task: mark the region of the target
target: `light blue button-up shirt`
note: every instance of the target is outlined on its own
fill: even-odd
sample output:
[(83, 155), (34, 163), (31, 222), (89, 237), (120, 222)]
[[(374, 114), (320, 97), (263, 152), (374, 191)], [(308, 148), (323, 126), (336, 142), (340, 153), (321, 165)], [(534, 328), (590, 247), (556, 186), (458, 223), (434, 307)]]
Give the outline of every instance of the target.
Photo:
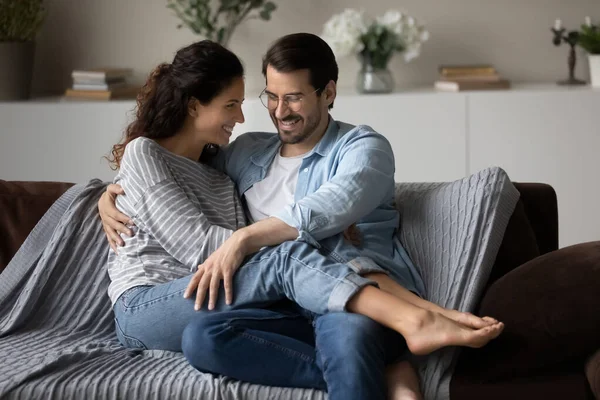
[[(362, 257), (368, 258), (387, 271), (403, 286), (421, 296), (425, 294), (424, 285), (410, 258), (395, 234), (399, 226), (399, 214), (394, 205), (395, 167), (393, 151), (387, 139), (366, 125), (354, 126), (331, 119), (326, 132), (314, 149), (303, 158), (299, 173), (294, 201), (274, 216), (300, 231), (297, 239), (336, 254), (347, 260)], [(281, 146), (277, 133), (251, 132), (242, 135), (221, 151), (214, 161), (214, 166), (229, 175), (237, 185), (241, 196), (257, 182), (265, 178), (269, 167)], [(354, 247), (346, 241), (341, 233), (354, 222), (361, 231), (362, 246)]]

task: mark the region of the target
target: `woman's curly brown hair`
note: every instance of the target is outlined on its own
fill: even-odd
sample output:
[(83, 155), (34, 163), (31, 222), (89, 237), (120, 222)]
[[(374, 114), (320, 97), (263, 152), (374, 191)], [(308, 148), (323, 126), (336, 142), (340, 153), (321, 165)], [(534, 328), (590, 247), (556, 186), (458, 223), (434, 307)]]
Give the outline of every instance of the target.
[(176, 53), (172, 64), (164, 63), (159, 65), (152, 71), (137, 97), (135, 120), (126, 128), (123, 140), (112, 147), (111, 156), (107, 157), (113, 171), (119, 168), (127, 144), (133, 140), (141, 136), (155, 139), (173, 136), (183, 127), (188, 111), (190, 100), (196, 99), (203, 104), (208, 104), (236, 79), (243, 76), (244, 70), (240, 60), (236, 55), (219, 44), (208, 40), (204, 40), (182, 48)]

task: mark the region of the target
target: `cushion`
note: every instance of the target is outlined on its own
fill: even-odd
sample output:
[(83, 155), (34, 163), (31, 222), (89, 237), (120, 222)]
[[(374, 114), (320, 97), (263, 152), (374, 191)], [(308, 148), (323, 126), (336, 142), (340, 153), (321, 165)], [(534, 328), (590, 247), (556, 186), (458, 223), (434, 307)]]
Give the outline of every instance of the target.
[(587, 361), (585, 370), (587, 379), (590, 387), (596, 399), (600, 399), (600, 349)]
[(0, 272), (4, 269), (35, 225), (57, 198), (73, 185), (72, 183), (48, 182), (21, 182), (0, 180), (0, 230), (2, 234), (0, 238)]
[(581, 359), (581, 363), (600, 347), (600, 298), (598, 294), (600, 286), (600, 241), (575, 245), (551, 252), (532, 260), (506, 275), (491, 286), (482, 300), (479, 314), (493, 316), (505, 323), (505, 330), (500, 337), (478, 350), (465, 350), (462, 356), (462, 369), (484, 381), (492, 381), (511, 377), (528, 376), (535, 370), (542, 370)]

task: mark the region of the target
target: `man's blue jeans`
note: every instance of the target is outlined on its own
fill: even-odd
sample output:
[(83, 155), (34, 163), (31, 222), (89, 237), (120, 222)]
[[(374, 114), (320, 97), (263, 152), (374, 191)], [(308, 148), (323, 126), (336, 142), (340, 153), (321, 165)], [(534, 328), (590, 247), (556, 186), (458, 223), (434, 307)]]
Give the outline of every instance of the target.
[(348, 400), (355, 399), (384, 400), (387, 396), (387, 388), (385, 380), (385, 365), (397, 360), (408, 349), (402, 336), (364, 316), (350, 313), (330, 313), (315, 317), (311, 324), (304, 313), (295, 310), (291, 306), (284, 309), (244, 309), (218, 313), (197, 315), (183, 332), (182, 347), (185, 356), (194, 367), (202, 371), (228, 376), (239, 380), (273, 386), (313, 388), (327, 390), (330, 400)]

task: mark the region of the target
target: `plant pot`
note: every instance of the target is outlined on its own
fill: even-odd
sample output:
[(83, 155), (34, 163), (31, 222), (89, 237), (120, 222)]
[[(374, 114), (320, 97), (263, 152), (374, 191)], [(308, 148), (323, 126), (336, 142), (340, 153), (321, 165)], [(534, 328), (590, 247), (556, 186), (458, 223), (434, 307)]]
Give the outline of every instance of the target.
[(600, 54), (590, 54), (588, 55), (590, 70), (591, 82), (591, 86), (596, 88), (600, 88)]
[(32, 78), (35, 47), (35, 42), (0, 42), (0, 101), (25, 100), (29, 98)]

